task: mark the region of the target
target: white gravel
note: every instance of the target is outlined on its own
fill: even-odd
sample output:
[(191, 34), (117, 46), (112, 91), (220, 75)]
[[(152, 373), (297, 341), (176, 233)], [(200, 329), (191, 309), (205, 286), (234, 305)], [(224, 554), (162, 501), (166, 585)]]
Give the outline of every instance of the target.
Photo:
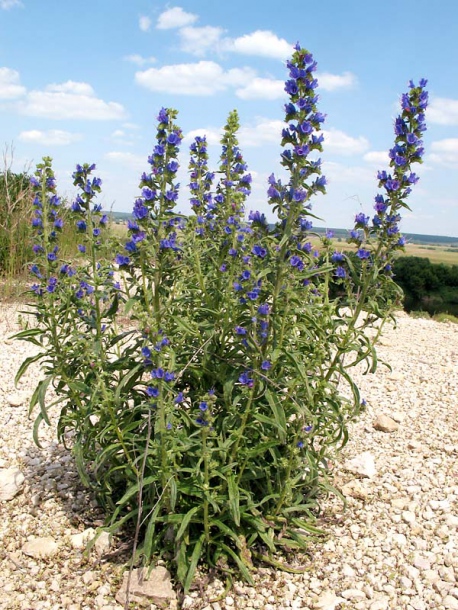
[[(206, 584), (183, 599), (180, 605), (189, 609), (226, 610), (231, 608), (353, 610), (458, 610), (458, 325), (411, 318), (400, 313), (397, 328), (387, 327), (378, 350), (380, 359), (391, 363), (393, 370), (380, 366), (376, 374), (358, 377), (362, 394), (369, 408), (350, 429), (350, 441), (334, 465), (334, 483), (348, 494), (348, 508), (343, 512), (341, 501), (333, 497), (326, 501), (320, 524), (330, 535), (326, 542), (311, 544), (309, 555), (300, 558), (308, 570), (298, 576), (263, 567), (256, 576), (256, 588), (237, 583), (231, 593), (217, 602), (213, 600), (222, 583)], [(81, 549), (73, 547), (71, 535), (101, 524), (102, 515), (78, 481), (71, 455), (56, 442), (55, 428), (41, 428), (42, 449), (35, 447), (32, 438), (32, 421), (28, 419), (27, 403), (39, 373), (34, 367), (16, 389), (12, 380), (22, 359), (34, 352), (30, 345), (7, 338), (18, 329), (16, 307), (2, 305), (0, 313), (0, 469), (17, 467), (25, 477), (21, 491), (11, 500), (0, 503), (0, 609), (107, 610), (122, 609), (115, 601), (128, 553), (108, 557), (96, 552), (85, 558)], [(344, 467), (346, 461), (362, 454), (374, 458), (375, 475), (361, 479)], [(48, 538), (49, 549), (37, 558), (24, 553), (33, 538)], [(382, 413), (400, 424), (393, 432), (377, 431), (373, 424)], [(110, 552), (118, 548), (116, 540)]]

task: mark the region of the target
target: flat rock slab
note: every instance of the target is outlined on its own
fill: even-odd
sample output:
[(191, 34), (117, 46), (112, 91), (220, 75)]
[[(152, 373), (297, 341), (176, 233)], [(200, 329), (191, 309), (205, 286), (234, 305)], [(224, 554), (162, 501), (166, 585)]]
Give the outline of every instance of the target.
[(51, 537), (44, 537), (40, 538), (36, 538), (26, 542), (22, 548), (22, 552), (30, 557), (39, 558), (49, 557), (55, 555), (58, 549), (58, 543)]
[(344, 468), (348, 471), (359, 476), (371, 479), (376, 475), (376, 470), (374, 456), (369, 452), (364, 452), (360, 454), (349, 460), (344, 463)]
[[(129, 602), (134, 602), (141, 607), (150, 607), (152, 603), (161, 608), (171, 608), (176, 606), (176, 594), (172, 587), (170, 574), (168, 570), (161, 566), (156, 566), (148, 576), (148, 569), (144, 568), (132, 570), (129, 588)], [(126, 602), (129, 573), (125, 572), (123, 576), (123, 582), (121, 588), (116, 595), (116, 601), (124, 606)]]
[(0, 501), (8, 501), (14, 498), (14, 497), (22, 488), (25, 477), (19, 469), (15, 467), (10, 467), (12, 468), (0, 469)]

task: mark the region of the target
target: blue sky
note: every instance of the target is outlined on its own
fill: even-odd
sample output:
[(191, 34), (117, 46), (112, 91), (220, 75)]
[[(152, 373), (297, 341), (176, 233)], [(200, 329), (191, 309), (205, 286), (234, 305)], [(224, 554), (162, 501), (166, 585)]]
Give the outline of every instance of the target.
[(326, 114), (323, 168), (329, 182), (327, 195), (315, 198), (313, 212), (323, 219), (315, 225), (350, 228), (356, 212), (370, 213), (377, 190), (376, 172), (388, 166), (387, 152), (393, 142), (393, 126), (401, 93), (407, 90), (409, 79), (427, 78), (430, 95), (425, 142), (425, 164), (414, 169), (422, 178), (409, 199), (413, 211), (404, 215), (402, 229), (407, 232), (458, 236), (458, 22), (457, 0), (442, 0), (436, 7), (428, 0), (322, 0), (313, 3), (306, 0), (230, 0), (179, 0), (169, 3), (146, 0), (81, 0), (74, 2), (51, 0), (0, 0), (0, 131), (3, 150), (14, 151), (13, 170), (31, 167), (47, 154), (53, 158), (60, 192), (70, 198), (75, 194), (70, 176), (77, 163), (96, 163), (99, 176), (103, 179), (102, 203), (106, 209), (130, 212), (138, 190), (139, 174), (148, 169), (147, 158), (154, 144), (157, 113), (162, 106), (179, 110), (178, 122), (185, 135), (180, 174), (183, 189), (177, 209), (185, 213), (190, 211), (186, 186), (187, 150), (194, 135), (206, 133), (210, 143), (210, 166), (216, 170), (219, 153), (218, 139), (230, 109), (238, 108), (241, 124), (239, 140), (254, 181), (247, 209), (258, 209), (268, 213), (265, 194), (267, 177), (272, 171), (281, 176), (279, 140), (283, 121), (285, 62), (297, 40), (313, 54), (318, 63), (319, 110)]

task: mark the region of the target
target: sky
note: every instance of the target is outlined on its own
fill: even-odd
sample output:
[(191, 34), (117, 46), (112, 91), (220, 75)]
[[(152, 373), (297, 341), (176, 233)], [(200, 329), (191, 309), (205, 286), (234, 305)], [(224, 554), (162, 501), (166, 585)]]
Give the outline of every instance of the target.
[(179, 110), (177, 123), (184, 132), (179, 173), (182, 188), (176, 211), (190, 212), (187, 171), (189, 146), (195, 135), (208, 135), (211, 170), (217, 169), (220, 152), (219, 140), (229, 112), (237, 108), (240, 120), (239, 142), (253, 179), (253, 192), (246, 204), (247, 211), (258, 209), (274, 220), (266, 200), (268, 175), (285, 175), (280, 163), (280, 141), (284, 118), (286, 62), (297, 42), (310, 51), (318, 63), (318, 110), (325, 114), (323, 171), (328, 181), (327, 194), (312, 201), (316, 227), (352, 228), (355, 213), (371, 214), (377, 187), (377, 170), (388, 169), (388, 151), (394, 143), (393, 123), (398, 113), (401, 94), (408, 90), (409, 80), (427, 79), (430, 103), (426, 116), (428, 128), (424, 138), (425, 162), (413, 169), (421, 177), (408, 201), (412, 212), (405, 212), (401, 227), (405, 232), (458, 237), (458, 1), (444, 0), (434, 5), (430, 0), (293, 0), (177, 0), (171, 3), (148, 0), (0, 0), (0, 143), (5, 163), (14, 171), (32, 171), (43, 156), (52, 156), (60, 193), (70, 200), (76, 195), (71, 176), (77, 163), (95, 163), (103, 183), (100, 201), (106, 209), (129, 213), (138, 194), (139, 175), (148, 169), (147, 157), (154, 147), (158, 112), (163, 106)]

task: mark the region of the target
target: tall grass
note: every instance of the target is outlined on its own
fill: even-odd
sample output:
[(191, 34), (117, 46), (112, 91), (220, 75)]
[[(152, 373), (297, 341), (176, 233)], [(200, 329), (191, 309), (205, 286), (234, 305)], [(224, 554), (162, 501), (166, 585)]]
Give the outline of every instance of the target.
[(32, 193), (27, 172), (15, 173), (11, 170), (12, 162), (12, 155), (6, 150), (3, 155), (3, 163), (0, 177), (0, 296), (11, 296), (17, 294), (26, 266), (27, 261), (31, 260), (33, 254), (30, 233), (30, 220), (32, 213)]
[[(27, 271), (34, 259), (31, 221), (33, 214), (33, 197), (30, 182), (30, 176), (27, 170), (17, 173), (12, 171), (13, 154), (11, 150), (5, 149), (0, 174), (0, 299), (17, 298), (23, 293), (30, 276)], [(60, 255), (63, 259), (71, 260), (77, 257), (77, 246), (80, 240), (70, 219), (70, 208), (66, 207), (64, 202), (61, 216), (64, 222), (60, 244)], [(102, 253), (105, 257), (111, 259), (115, 246), (113, 241), (118, 241), (116, 233), (110, 231), (102, 246)]]

